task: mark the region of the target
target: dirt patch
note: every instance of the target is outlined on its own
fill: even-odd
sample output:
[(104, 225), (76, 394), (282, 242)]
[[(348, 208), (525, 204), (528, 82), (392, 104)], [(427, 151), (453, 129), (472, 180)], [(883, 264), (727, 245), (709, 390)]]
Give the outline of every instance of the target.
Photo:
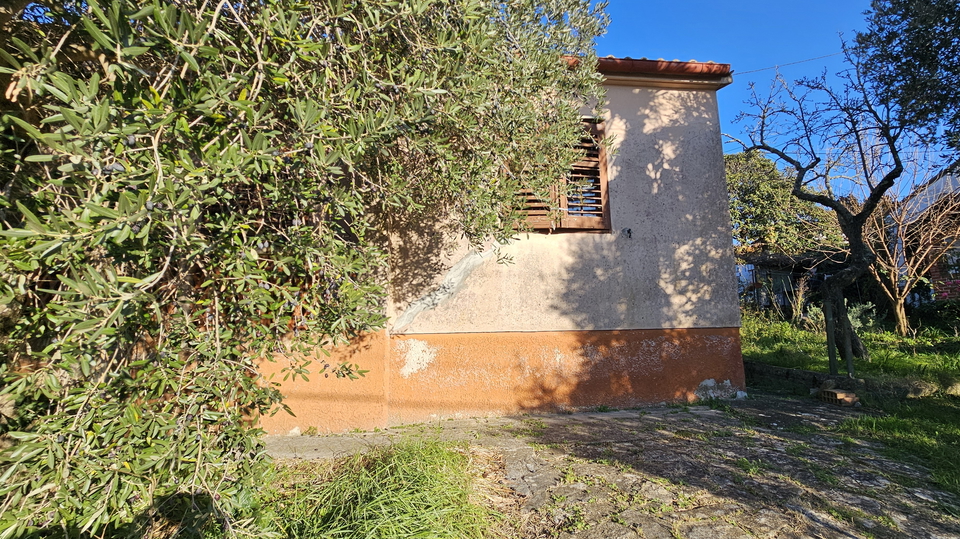
[(654, 407), (624, 411), (449, 421), (364, 434), (317, 437), (279, 437), (268, 439), (270, 452), (279, 456), (330, 457), (409, 436), (426, 436), (465, 441), (485, 450), (481, 475), (509, 489), (486, 489), (491, 504), (507, 514), (501, 534), (507, 537), (663, 538), (816, 537), (960, 537), (960, 500), (934, 487), (927, 469), (895, 462), (881, 455), (878, 446), (835, 434), (832, 429), (840, 420), (870, 412), (825, 404), (813, 399), (763, 393), (741, 401), (715, 401), (712, 406)]

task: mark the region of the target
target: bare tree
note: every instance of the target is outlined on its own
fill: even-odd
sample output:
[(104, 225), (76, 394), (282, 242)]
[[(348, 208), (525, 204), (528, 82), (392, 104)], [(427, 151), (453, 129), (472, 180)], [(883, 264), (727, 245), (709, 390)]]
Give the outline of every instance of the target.
[(959, 161), (930, 178), (923, 169), (910, 174), (914, 180), (928, 179), (924, 181), (904, 181), (888, 191), (875, 212), (871, 214), (866, 224), (866, 232), (868, 244), (876, 256), (876, 262), (869, 268), (892, 306), (898, 335), (907, 335), (910, 327), (905, 308), (908, 299), (915, 288), (960, 238), (960, 196), (957, 192)]
[[(827, 75), (791, 83), (779, 76), (775, 80), (768, 95), (763, 98), (754, 90), (749, 110), (741, 114), (739, 120), (754, 123), (747, 141), (740, 141), (745, 150), (761, 150), (788, 166), (793, 174), (792, 194), (799, 199), (819, 204), (835, 212), (839, 226), (847, 242), (847, 257), (840, 269), (826, 278), (821, 289), (824, 304), (830, 373), (838, 374), (838, 348), (845, 362), (848, 374), (854, 376), (854, 355), (865, 356), (866, 350), (855, 333), (849, 319), (842, 292), (868, 272), (877, 258), (865, 234), (866, 224), (904, 171), (902, 156), (905, 130), (897, 121), (897, 111), (881, 99), (880, 94), (866, 77), (856, 55), (848, 52), (849, 69), (837, 75), (836, 85), (829, 84)], [(856, 186), (864, 186), (863, 199), (855, 196)]]

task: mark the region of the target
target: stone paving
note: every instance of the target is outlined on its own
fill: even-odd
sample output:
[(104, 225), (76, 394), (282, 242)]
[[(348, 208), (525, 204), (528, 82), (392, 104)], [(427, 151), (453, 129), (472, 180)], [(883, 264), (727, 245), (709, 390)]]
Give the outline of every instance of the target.
[(500, 470), (490, 473), (505, 486), (516, 507), (500, 532), (506, 537), (533, 538), (543, 537), (617, 539), (638, 538), (848, 538), (873, 537), (960, 538), (960, 499), (934, 488), (929, 471), (917, 465), (906, 465), (881, 456), (878, 446), (837, 434), (830, 428), (847, 418), (865, 413), (862, 409), (837, 407), (810, 399), (751, 392), (751, 398), (737, 401), (715, 401), (712, 406), (663, 406), (621, 411), (456, 420), (394, 428), (379, 432), (321, 436), (267, 437), (268, 452), (278, 458), (333, 458), (415, 435), (462, 441), (496, 455)]

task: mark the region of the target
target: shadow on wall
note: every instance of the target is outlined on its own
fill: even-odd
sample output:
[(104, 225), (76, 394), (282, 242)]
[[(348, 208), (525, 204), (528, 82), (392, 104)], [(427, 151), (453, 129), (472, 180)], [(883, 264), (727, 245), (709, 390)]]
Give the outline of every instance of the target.
[[(612, 160), (609, 191), (613, 230), (608, 234), (577, 233), (576, 241), (569, 241), (569, 262), (549, 306), (578, 327), (576, 349), (569, 354), (560, 353), (548, 368), (524, 382), (522, 409), (547, 410), (565, 406), (630, 406), (645, 402), (691, 400), (702, 381), (743, 383), (739, 341), (739, 318), (727, 194), (724, 178), (720, 134), (712, 96), (699, 92), (653, 91), (630, 116), (621, 102), (638, 96), (620, 95), (631, 89), (618, 89), (610, 94), (613, 117), (607, 121), (607, 132), (617, 137), (618, 152)], [(527, 360), (519, 357), (517, 367), (522, 370)]]
[(420, 219), (403, 221), (395, 220), (389, 224), (390, 236), (388, 240), (390, 245), (389, 270), (389, 289), (391, 304), (408, 304), (436, 285), (437, 279), (447, 268), (441, 255), (453, 250), (450, 231), (442, 225), (443, 217), (438, 215)]

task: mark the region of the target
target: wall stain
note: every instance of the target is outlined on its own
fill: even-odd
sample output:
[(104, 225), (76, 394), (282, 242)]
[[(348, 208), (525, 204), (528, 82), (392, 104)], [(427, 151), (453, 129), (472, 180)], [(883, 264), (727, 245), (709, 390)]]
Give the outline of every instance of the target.
[(430, 345), (424, 341), (412, 339), (395, 342), (394, 344), (399, 358), (404, 362), (398, 373), (404, 378), (408, 378), (413, 375), (426, 369), (436, 358), (437, 353), (439, 349)]

